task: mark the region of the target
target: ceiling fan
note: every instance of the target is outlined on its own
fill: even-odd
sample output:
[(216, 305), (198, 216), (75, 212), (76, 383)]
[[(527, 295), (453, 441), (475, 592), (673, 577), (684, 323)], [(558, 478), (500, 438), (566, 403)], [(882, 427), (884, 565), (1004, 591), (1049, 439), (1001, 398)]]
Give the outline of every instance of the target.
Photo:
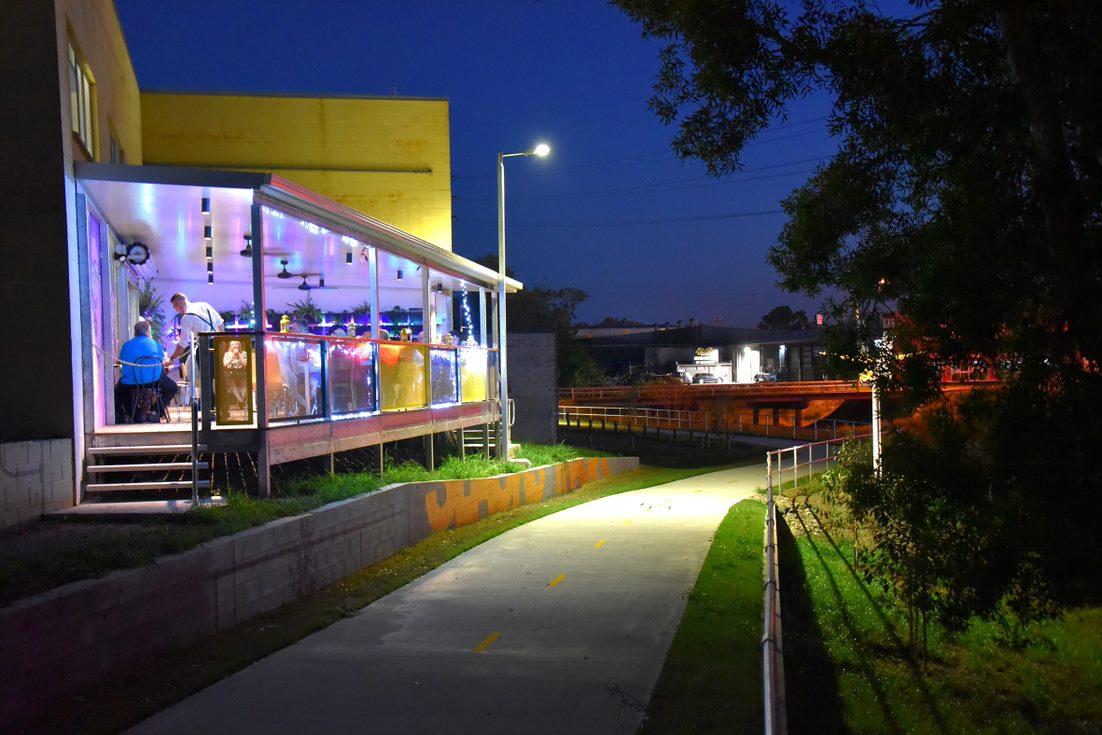
[(297, 289), (305, 291), (320, 289), (334, 289), (338, 287), (326, 285), (324, 276), (319, 276), (317, 285), (312, 285), (308, 283), (307, 278), (310, 274), (302, 274), (303, 282), (297, 286)]

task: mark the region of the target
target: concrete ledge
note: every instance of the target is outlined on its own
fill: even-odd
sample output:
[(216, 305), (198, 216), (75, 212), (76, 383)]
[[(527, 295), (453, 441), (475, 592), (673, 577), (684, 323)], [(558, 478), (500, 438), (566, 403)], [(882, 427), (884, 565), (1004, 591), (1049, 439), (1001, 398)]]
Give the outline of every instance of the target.
[(189, 644), (324, 587), (431, 535), (450, 528), (466, 525), (502, 511), (574, 491), (589, 482), (638, 468), (637, 457), (579, 459), (489, 478), (399, 484), (209, 542), (179, 555), (160, 559), (151, 567), (118, 571), (98, 579), (79, 581), (15, 603), (0, 610), (0, 670), (5, 671), (5, 686), (0, 689), (0, 732), (13, 723), (35, 716), (47, 702), (177, 646)]

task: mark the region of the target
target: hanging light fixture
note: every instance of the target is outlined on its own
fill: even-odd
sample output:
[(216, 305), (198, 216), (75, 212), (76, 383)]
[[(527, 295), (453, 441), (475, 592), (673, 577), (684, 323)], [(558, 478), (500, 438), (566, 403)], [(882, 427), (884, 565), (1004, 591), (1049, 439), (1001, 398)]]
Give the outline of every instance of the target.
[(353, 263), (353, 255), (351, 252), (347, 252), (345, 261), (347, 265), (352, 265)]
[(212, 241), (213, 234), (213, 230), (212, 225), (204, 225), (204, 240), (208, 243)]
[(243, 257), (252, 257), (253, 254), (251, 238), (251, 234), (247, 233), (243, 237), (245, 241), (245, 247), (238, 253)]
[(212, 274), (214, 269), (213, 262), (208, 261), (206, 265), (207, 267), (207, 272)]
[(396, 272), (396, 280), (400, 282), (401, 281), (403, 280), (403, 271), (399, 268)]
[(213, 247), (209, 245), (205, 247), (205, 256), (208, 261), (213, 261)]
[(205, 196), (201, 198), (201, 215), (211, 215), (211, 205), (209, 196)]
[(207, 280), (208, 284), (213, 284), (214, 282), (214, 276), (213, 272), (209, 272), (207, 276)]

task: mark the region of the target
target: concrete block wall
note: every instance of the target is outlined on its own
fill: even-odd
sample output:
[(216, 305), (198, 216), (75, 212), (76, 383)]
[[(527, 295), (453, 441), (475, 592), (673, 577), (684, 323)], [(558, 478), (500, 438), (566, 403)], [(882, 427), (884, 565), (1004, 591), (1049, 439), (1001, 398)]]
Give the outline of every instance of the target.
[(512, 439), (520, 444), (527, 443), (556, 444), (557, 416), (556, 336), (551, 333), (513, 333), (508, 334), (509, 389), (516, 406), (516, 420), (512, 430)]
[(74, 506), (73, 449), (71, 439), (55, 439), (4, 443), (0, 444), (0, 529), (34, 519), (44, 513)]
[(438, 531), (467, 524), (509, 508), (574, 491), (587, 482), (638, 468), (638, 458), (619, 458), (587, 458), (493, 478), (401, 484), (323, 507), (305, 515), (278, 520), (159, 561), (151, 567), (119, 571), (102, 578), (73, 583), (0, 609), (0, 666), (5, 683), (0, 689), (0, 733), (38, 714), (53, 698), (73, 692), (173, 648), (198, 641), (344, 578)]

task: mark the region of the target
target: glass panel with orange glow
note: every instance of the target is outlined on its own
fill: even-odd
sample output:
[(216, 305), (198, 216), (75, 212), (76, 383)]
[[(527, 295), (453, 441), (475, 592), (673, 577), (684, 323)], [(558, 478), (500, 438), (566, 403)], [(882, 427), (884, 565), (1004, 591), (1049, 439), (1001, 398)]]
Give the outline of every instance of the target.
[(427, 346), (413, 343), (402, 344), (390, 343), (380, 343), (378, 347), (379, 351), (379, 394), (382, 411), (402, 410), (427, 407), (428, 403), (428, 394), (426, 379)]

